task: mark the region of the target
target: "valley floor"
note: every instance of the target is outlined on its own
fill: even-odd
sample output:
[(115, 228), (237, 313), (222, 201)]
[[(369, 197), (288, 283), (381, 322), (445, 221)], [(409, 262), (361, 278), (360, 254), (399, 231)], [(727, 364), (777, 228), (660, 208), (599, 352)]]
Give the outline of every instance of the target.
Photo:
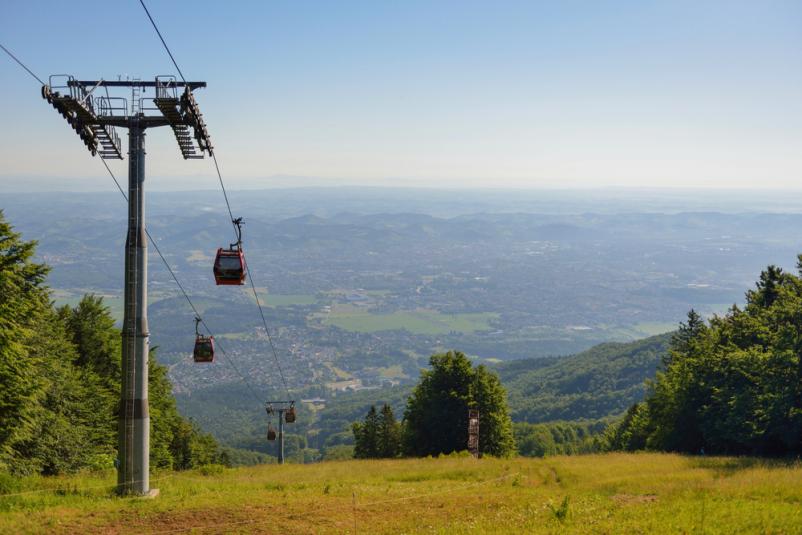
[[(802, 533), (802, 464), (744, 458), (692, 457), (663, 454), (606, 454), (538, 459), (474, 459), (462, 457), (388, 461), (353, 461), (155, 474), (152, 486), (161, 490), (157, 499), (118, 499), (108, 490), (114, 475), (32, 479), (21, 483), (28, 487), (0, 497), (0, 533), (145, 533), (156, 534), (189, 533), (351, 534), (358, 533), (695, 533), (718, 534), (747, 533)], [(40, 491), (8, 495), (38, 486)]]

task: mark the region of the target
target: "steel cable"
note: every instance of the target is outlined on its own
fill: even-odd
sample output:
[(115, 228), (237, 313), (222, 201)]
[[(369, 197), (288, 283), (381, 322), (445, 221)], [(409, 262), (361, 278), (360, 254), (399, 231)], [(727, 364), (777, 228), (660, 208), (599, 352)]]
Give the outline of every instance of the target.
[(143, 0), (139, 0), (145, 12), (162, 43), (183, 81), (186, 83), (186, 80), (172, 53), (169, 48)]
[[(196, 317), (200, 318), (202, 324), (209, 335), (213, 337), (213, 333), (192, 301), (184, 287), (179, 280), (147, 228), (145, 230), (146, 235), (171, 276), (194, 313)], [(233, 361), (227, 354), (217, 339), (217, 347), (235, 371), (242, 379), (254, 399), (261, 403), (262, 401), (248, 381), (244, 374), (242, 374)], [(101, 159), (108, 172), (124, 199), (128, 200), (127, 196), (116, 177), (105, 160)]]
[(0, 47), (16, 62), (43, 86), (47, 85), (35, 74), (22, 62), (4, 46), (0, 43)]
[[(246, 268), (255, 299), (260, 315), (281, 380), (288, 397), (291, 397), (284, 373), (267, 324), (262, 305), (258, 296), (252, 274), (247, 268), (247, 263)], [(225, 186), (216, 155), (210, 151), (229, 215), (237, 242), (241, 246), (240, 237)], [(145, 4), (143, 0), (139, 0), (171, 60), (181, 76), (182, 80), (186, 81), (175, 59)]]

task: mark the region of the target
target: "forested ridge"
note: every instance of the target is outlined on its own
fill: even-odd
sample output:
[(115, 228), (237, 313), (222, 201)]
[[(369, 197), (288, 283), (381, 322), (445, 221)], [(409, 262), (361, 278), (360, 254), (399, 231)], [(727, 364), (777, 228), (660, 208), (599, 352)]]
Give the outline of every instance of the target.
[[(117, 425), (120, 385), (121, 347), (120, 333), (101, 297), (86, 295), (76, 307), (54, 307), (46, 283), (49, 267), (33, 261), (36, 243), (22, 240), (0, 212), (0, 469), (17, 474), (58, 474), (87, 468), (98, 469), (113, 468), (116, 459)], [(226, 461), (213, 438), (178, 414), (165, 367), (157, 364), (152, 352), (149, 362), (149, 390), (151, 425), (151, 467), (183, 469), (209, 463)]]
[(645, 392), (645, 380), (653, 376), (668, 350), (671, 334), (663, 334), (632, 342), (622, 343), (613, 342), (601, 344), (575, 355), (556, 358), (518, 360), (499, 364), (497, 368), (500, 377), (509, 394), (509, 401), (513, 420), (532, 423), (575, 420), (596, 420), (623, 413), (630, 405), (643, 399)]

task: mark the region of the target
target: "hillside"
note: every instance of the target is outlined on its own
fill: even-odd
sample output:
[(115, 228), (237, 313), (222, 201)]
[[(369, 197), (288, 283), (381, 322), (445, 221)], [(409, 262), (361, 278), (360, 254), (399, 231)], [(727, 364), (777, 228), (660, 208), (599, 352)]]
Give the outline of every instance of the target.
[[(601, 344), (579, 354), (558, 358), (518, 360), (499, 364), (496, 368), (508, 393), (513, 421), (534, 423), (558, 420), (592, 420), (618, 415), (643, 398), (645, 380), (653, 377), (656, 368), (667, 348), (670, 333), (632, 342)], [(289, 456), (301, 460), (325, 453), (326, 448), (353, 441), (349, 425), (363, 417), (371, 405), (390, 404), (400, 418), (403, 410), (411, 385), (348, 393), (322, 394), (328, 398), (325, 408), (314, 410), (305, 405), (297, 422), (287, 430), (293, 437), (289, 444)], [(176, 396), (180, 410), (229, 446), (272, 453), (272, 446), (264, 441), (264, 413), (242, 389), (227, 385), (219, 385), (188, 395), (179, 392)], [(301, 452), (304, 447), (308, 448), (305, 454)]]
[(644, 395), (644, 380), (653, 377), (662, 357), (666, 352), (672, 334), (668, 333), (628, 343), (606, 343), (569, 357), (554, 359), (528, 359), (500, 364), (497, 369), (509, 395), (509, 402), (514, 420), (534, 423), (558, 420), (597, 419), (621, 413), (634, 403), (642, 400)]
[(114, 476), (32, 479), (24, 481), (24, 488), (14, 487), (9, 480), (0, 481), (0, 491), (32, 493), (0, 497), (0, 533), (118, 533), (263, 533), (268, 534), (441, 533), (446, 534), (519, 533), (798, 533), (802, 525), (801, 467), (797, 464), (745, 458), (710, 458), (657, 454), (611, 454), (535, 459), (448, 458), (387, 461), (354, 461), (156, 474), (152, 480), (161, 493), (155, 500), (122, 500), (111, 495)]
[[(413, 380), (430, 353), (437, 348), (455, 348), (480, 357), (504, 360), (573, 354), (603, 342), (634, 340), (673, 328), (691, 306), (704, 314), (723, 311), (734, 302), (742, 302), (743, 290), (764, 262), (787, 266), (798, 248), (794, 230), (802, 223), (800, 214), (722, 213), (726, 206), (697, 212), (699, 199), (686, 198), (682, 214), (667, 210), (663, 197), (646, 204), (640, 196), (625, 201), (588, 204), (582, 194), (545, 204), (555, 194), (534, 195), (413, 191), (373, 192), (355, 189), (344, 192), (305, 189), (232, 192), (232, 200), (246, 219), (247, 256), (290, 388), (294, 390), (327, 385), (335, 389), (349, 383), (363, 388)], [(261, 317), (253, 299), (239, 291), (215, 286), (211, 278), (212, 255), (230, 236), (218, 192), (153, 193), (147, 204), (149, 230), (224, 349), (257, 387), (273, 390), (281, 386), (261, 332)], [(48, 281), (58, 304), (75, 304), (87, 291), (104, 296), (119, 320), (122, 309), (121, 288), (125, 219), (123, 199), (115, 192), (106, 195), (60, 194), (10, 195), (3, 209), (27, 239), (39, 239), (38, 258), (54, 267)], [(211, 385), (242, 383), (238, 375), (225, 361), (200, 369), (186, 359), (192, 343), (193, 313), (155, 252), (150, 251), (149, 290), (152, 344), (159, 346), (159, 362), (171, 366), (170, 379), (182, 392), (195, 392)], [(95, 269), (85, 269), (88, 256)]]

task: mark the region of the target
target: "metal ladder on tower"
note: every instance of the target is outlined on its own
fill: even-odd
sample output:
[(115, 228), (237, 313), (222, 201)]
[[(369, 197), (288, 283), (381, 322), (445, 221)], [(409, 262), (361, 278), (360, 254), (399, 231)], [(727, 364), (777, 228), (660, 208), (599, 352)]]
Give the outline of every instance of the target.
[[(179, 100), (176, 89), (175, 78), (171, 76), (160, 76), (156, 78), (156, 94), (154, 102), (171, 126), (181, 152), (184, 159), (202, 159), (203, 155), (196, 152), (195, 148), (189, 128), (186, 123), (181, 106), (183, 106), (182, 100)], [(187, 91), (187, 95), (192, 93)]]
[[(141, 112), (141, 87), (135, 83), (132, 87), (132, 91), (131, 116), (138, 116)], [(131, 80), (134, 82), (138, 82), (141, 80), (139, 78), (135, 78)]]

